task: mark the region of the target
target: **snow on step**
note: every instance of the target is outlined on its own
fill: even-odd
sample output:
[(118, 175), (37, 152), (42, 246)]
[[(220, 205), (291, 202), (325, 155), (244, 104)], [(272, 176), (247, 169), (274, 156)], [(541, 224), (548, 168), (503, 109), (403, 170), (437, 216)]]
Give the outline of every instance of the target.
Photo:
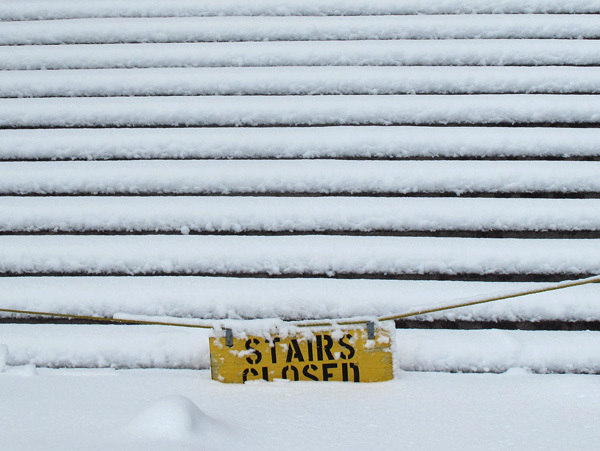
[(293, 193), (337, 194), (379, 193), (396, 194), (425, 193), (540, 193), (544, 192), (579, 193), (600, 191), (600, 162), (564, 161), (401, 161), (273, 160), (133, 161), (4, 162), (0, 164), (0, 194), (183, 194), (187, 193), (212, 194)]
[(456, 230), (473, 231), (499, 230), (504, 231), (537, 231), (600, 230), (600, 199), (516, 199), (458, 198), (361, 198), (320, 197), (315, 198), (253, 197), (115, 197), (74, 197), (42, 198), (0, 197), (0, 231), (19, 232), (50, 231), (70, 232), (75, 231), (130, 232), (134, 231), (191, 233), (198, 232), (307, 232), (430, 231)]
[(104, 325), (62, 325), (23, 325), (0, 324), (0, 342), (8, 346), (9, 354), (7, 364), (12, 365), (32, 364), (45, 367), (79, 367), (98, 368), (107, 367), (130, 368), (208, 368), (210, 363), (207, 332), (203, 330), (195, 330), (154, 326), (135, 327)]
[(290, 237), (198, 236), (4, 236), (0, 237), (0, 272), (7, 274), (48, 273), (83, 274), (231, 274), (330, 276), (347, 274), (360, 275), (420, 275), (493, 274), (497, 275), (538, 274), (573, 276), (600, 274), (600, 240), (584, 240), (437, 238), (306, 236)]
[[(9, 351), (7, 365), (33, 365), (47, 367), (77, 367), (98, 368), (107, 367), (130, 368), (209, 368), (208, 331), (148, 326), (15, 325), (1, 324), (0, 329), (1, 342), (7, 345)], [(396, 334), (397, 368), (410, 371), (430, 371), (503, 372), (511, 368), (519, 367), (542, 373), (564, 372), (597, 373), (600, 369), (600, 356), (597, 351), (600, 341), (600, 332), (519, 331), (480, 330), (476, 331), (412, 330), (397, 330)]]
[[(76, 315), (112, 316), (119, 313), (138, 315), (207, 318), (292, 318), (296, 319), (345, 318), (356, 316), (380, 316), (401, 313), (444, 303), (469, 301), (544, 287), (546, 284), (532, 283), (378, 280), (326, 279), (281, 279), (194, 277), (118, 277), (104, 276), (68, 277), (0, 277), (0, 302), (4, 308), (53, 312)], [(426, 315), (418, 318), (424, 320), (440, 319), (473, 321), (600, 321), (600, 284), (590, 284), (583, 286)], [(5, 318), (15, 315), (1, 313)]]
[(481, 124), (592, 123), (600, 123), (600, 97), (592, 95), (456, 95), (452, 96), (430, 95), (408, 96), (255, 96), (153, 97), (48, 98), (0, 99), (0, 127), (172, 126), (244, 126), (281, 125), (285, 126), (363, 124), (381, 125), (396, 124)]
[(542, 15), (538, 14), (510, 15), (411, 15), (407, 16), (285, 17), (136, 18), (80, 19), (4, 23), (0, 31), (0, 45), (150, 42), (253, 41), (280, 40), (429, 39), (453, 38), (596, 38), (600, 36), (600, 18), (594, 15)]
[(59, 69), (230, 66), (317, 66), (456, 65), (600, 65), (600, 40), (561, 40), (557, 39), (531, 40), (474, 39), (464, 40), (446, 40), (395, 40), (276, 42), (182, 43), (164, 44), (157, 43), (97, 45), (86, 44), (36, 46), (0, 46), (0, 69)]
[[(432, 127), (390, 126), (378, 127), (335, 126), (314, 128), (245, 128), (109, 129), (0, 130), (0, 159), (44, 159), (179, 158), (285, 158), (360, 157), (364, 158), (459, 157), (583, 157), (600, 155), (600, 129), (588, 128), (556, 128)], [(0, 170), (5, 177), (6, 169), (0, 164)]]
[(114, 0), (103, 0), (90, 3), (84, 3), (72, 0), (47, 0), (42, 2), (35, 0), (4, 1), (0, 6), (0, 20), (53, 19), (95, 17), (140, 17), (185, 16), (258, 15), (276, 16), (303, 15), (320, 15), (423, 14), (492, 13), (600, 13), (600, 3), (596, 0), (528, 0), (524, 1), (508, 0), (413, 0), (400, 2), (392, 0), (257, 0), (250, 2), (243, 0), (212, 0), (208, 1), (186, 0), (179, 0), (175, 2), (166, 2), (159, 0), (132, 0), (125, 2)]
[(34, 71), (0, 71), (0, 97), (103, 96), (206, 95), (297, 95), (320, 94), (368, 94), (455, 93), (600, 93), (600, 68), (592, 67), (247, 67), (243, 68), (194, 68), (116, 69)]
[(483, 330), (471, 330), (467, 331), (455, 330), (398, 330), (396, 337), (398, 364), (401, 369), (414, 371), (504, 372), (511, 368), (522, 368), (539, 373), (568, 372), (597, 373), (600, 368), (600, 354), (597, 350), (600, 343), (600, 333), (587, 331), (578, 332)]

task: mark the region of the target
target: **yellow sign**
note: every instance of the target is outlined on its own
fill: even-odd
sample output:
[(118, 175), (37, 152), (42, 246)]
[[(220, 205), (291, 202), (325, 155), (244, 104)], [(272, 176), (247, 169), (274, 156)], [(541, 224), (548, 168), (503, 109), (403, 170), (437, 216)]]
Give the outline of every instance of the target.
[(212, 379), (227, 383), (242, 383), (253, 380), (261, 380), (272, 381), (278, 379), (284, 379), (296, 381), (330, 381), (375, 382), (393, 379), (392, 346), (392, 332), (384, 328), (345, 328), (341, 327), (336, 329), (316, 329), (304, 330), (283, 335), (279, 334), (264, 336), (229, 333), (228, 337), (210, 337), (211, 369)]

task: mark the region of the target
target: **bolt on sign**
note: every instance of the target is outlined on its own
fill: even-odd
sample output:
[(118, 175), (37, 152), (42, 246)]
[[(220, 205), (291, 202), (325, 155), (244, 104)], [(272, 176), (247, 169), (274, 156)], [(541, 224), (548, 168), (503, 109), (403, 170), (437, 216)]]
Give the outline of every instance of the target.
[(293, 332), (256, 335), (241, 333), (234, 334), (230, 329), (226, 330), (225, 336), (210, 337), (211, 369), (212, 379), (227, 383), (243, 383), (247, 381), (258, 380), (272, 381), (279, 379), (298, 381), (328, 381), (373, 382), (384, 381), (393, 379), (392, 332), (389, 328), (375, 327), (372, 323), (367, 327), (341, 327), (327, 329), (323, 328), (299, 329)]

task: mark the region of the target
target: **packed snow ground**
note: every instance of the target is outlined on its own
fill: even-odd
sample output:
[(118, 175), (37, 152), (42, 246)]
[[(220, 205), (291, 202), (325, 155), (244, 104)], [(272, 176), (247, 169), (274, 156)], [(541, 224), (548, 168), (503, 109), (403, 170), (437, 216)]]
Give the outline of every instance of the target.
[(304, 42), (300, 41), (183, 43), (162, 44), (156, 43), (96, 45), (92, 44), (0, 46), (0, 70), (124, 68), (181, 67), (280, 66), (420, 66), (448, 66), (523, 65), (527, 66), (550, 65), (598, 65), (600, 61), (600, 44), (599, 40), (561, 39), (520, 40), (502, 39), (468, 40), (450, 39), (446, 40), (404, 40), (320, 41)]
[(600, 393), (597, 377), (582, 375), (532, 375), (515, 368), (503, 374), (400, 373), (394, 381), (368, 384), (320, 383), (303, 382), (285, 383), (257, 383), (235, 386), (212, 382), (208, 371), (186, 370), (49, 370), (20, 367), (0, 372), (0, 421), (2, 425), (2, 447), (7, 450), (38, 451), (42, 443), (44, 450), (163, 450), (224, 449), (289, 450), (370, 449), (394, 450), (401, 449), (439, 450), (522, 449), (532, 450), (594, 449), (600, 437), (597, 426), (600, 419)]
[[(476, 127), (374, 126), (369, 127), (351, 126), (333, 126), (318, 128), (240, 128), (120, 129), (60, 129), (0, 130), (0, 158), (8, 160), (17, 159), (81, 159), (202, 158), (340, 158), (349, 157), (378, 158), (411, 158), (458, 157), (481, 158), (508, 157), (542, 158), (547, 157), (584, 157), (597, 155), (600, 138), (600, 128), (547, 128)], [(20, 166), (13, 166), (11, 171), (3, 170), (1, 180)], [(20, 174), (32, 171), (32, 166)], [(553, 178), (561, 172), (554, 171)]]

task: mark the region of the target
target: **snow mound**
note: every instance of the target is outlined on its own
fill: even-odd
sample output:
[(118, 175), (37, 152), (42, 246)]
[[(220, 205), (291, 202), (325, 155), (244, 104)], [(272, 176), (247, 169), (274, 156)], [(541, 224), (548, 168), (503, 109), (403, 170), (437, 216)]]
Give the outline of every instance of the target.
[(174, 395), (159, 400), (141, 413), (126, 426), (125, 432), (135, 436), (153, 439), (174, 440), (178, 441), (194, 439), (202, 436), (204, 432), (219, 425), (215, 421), (198, 408), (189, 398), (178, 395)]
[(0, 372), (4, 371), (5, 370), (8, 358), (8, 347), (4, 344), (0, 344)]

